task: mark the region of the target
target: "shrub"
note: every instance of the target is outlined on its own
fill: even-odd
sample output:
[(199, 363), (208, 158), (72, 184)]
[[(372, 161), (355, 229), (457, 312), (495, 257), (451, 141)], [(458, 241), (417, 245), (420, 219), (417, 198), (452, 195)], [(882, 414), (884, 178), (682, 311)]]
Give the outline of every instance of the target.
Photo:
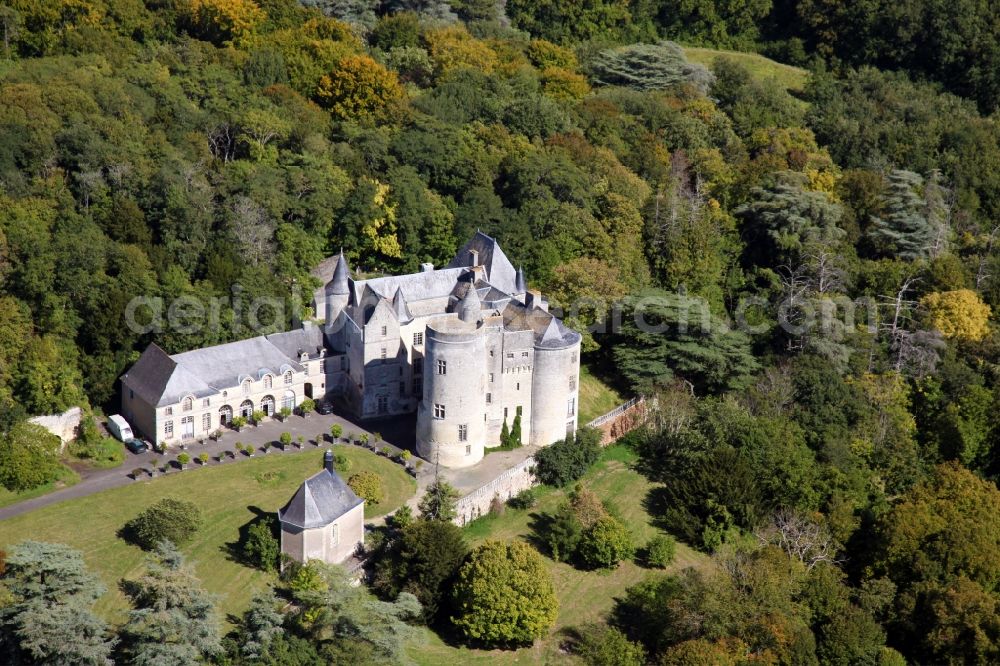
[(282, 421), (286, 421), (290, 417), (292, 413), (291, 409), (287, 407), (283, 407), (278, 411), (280, 418), (281, 416)]
[(237, 416), (232, 419), (230, 423), (231, 423), (232, 427), (238, 430), (245, 426), (247, 423), (247, 419), (242, 416)]
[(63, 469), (58, 460), (59, 440), (38, 425), (24, 422), (17, 425), (0, 437), (0, 484), (13, 492), (30, 489), (55, 480)]
[(460, 568), (457, 580), (453, 587), (453, 623), (465, 638), (486, 645), (510, 646), (528, 644), (547, 634), (557, 618), (558, 606), (551, 575), (540, 555), (528, 544), (517, 541), (508, 544), (500, 541), (488, 541), (472, 552), (464, 565)]
[(659, 568), (667, 568), (673, 561), (676, 554), (676, 542), (674, 538), (668, 535), (660, 535), (654, 537), (649, 541), (646, 547), (646, 561), (649, 566)]
[(288, 432), (282, 432), (279, 437), (279, 440), (283, 447), (287, 447), (291, 444), (292, 438), (291, 434)]
[(335, 443), (342, 436), (343, 432), (343, 427), (339, 424), (333, 424), (330, 428), (330, 433)]
[(594, 568), (616, 568), (620, 561), (631, 558), (634, 554), (634, 545), (631, 534), (625, 525), (611, 516), (606, 516), (599, 519), (583, 533), (577, 548), (577, 556), (584, 565)]
[(334, 456), (334, 465), (336, 470), (341, 473), (346, 473), (351, 468), (351, 462), (347, 456), (341, 453), (336, 453)]
[(202, 520), (200, 509), (193, 502), (171, 498), (163, 498), (141, 512), (124, 526), (125, 537), (146, 550), (152, 550), (161, 541), (169, 541), (177, 545), (187, 542), (201, 528)]
[(304, 436), (300, 435), (296, 437), (296, 441), (298, 445), (299, 448), (302, 448), (305, 439)]
[(209, 459), (209, 455), (207, 452), (203, 452), (198, 455), (198, 459), (202, 465), (204, 465), (208, 463)]
[(412, 455), (409, 450), (404, 450), (399, 454), (399, 458), (404, 465), (407, 464), (412, 457)]
[(618, 629), (602, 624), (591, 624), (574, 631), (573, 652), (577, 655), (587, 664), (591, 666), (643, 666), (646, 662), (645, 650), (641, 644), (632, 642)]
[(368, 443), (370, 439), (370, 437), (367, 433), (363, 433), (360, 437), (359, 440), (362, 445), (367, 446)]
[(252, 413), (252, 420), (255, 425), (261, 423), (266, 416), (265, 411), (257, 410)]
[(522, 510), (533, 508), (537, 503), (537, 495), (534, 488), (528, 488), (519, 492), (508, 500), (508, 505), (512, 508)]
[(367, 502), (374, 504), (380, 503), (384, 498), (384, 491), (382, 479), (379, 474), (369, 471), (363, 471), (351, 476), (348, 481), (348, 484), (353, 491)]
[(182, 452), (177, 457), (177, 461), (181, 466), (185, 466), (190, 462), (191, 458), (189, 454)]
[(564, 486), (580, 478), (600, 457), (600, 432), (591, 428), (580, 428), (575, 435), (542, 448), (534, 456), (536, 462), (535, 475), (542, 483), (559, 487)]
[(315, 411), (315, 407), (316, 405), (314, 400), (307, 398), (300, 403), (299, 408), (299, 412), (303, 415), (307, 415)]
[(268, 572), (275, 571), (278, 567), (280, 555), (280, 543), (275, 534), (276, 530), (276, 522), (273, 515), (267, 515), (251, 523), (242, 544), (242, 553), (245, 560), (254, 566)]
[(140, 468), (136, 468), (132, 470), (131, 475), (133, 479), (137, 479), (141, 476), (144, 476), (146, 473), (146, 469), (141, 467)]
[(392, 526), (398, 529), (403, 529), (414, 522), (413, 512), (409, 505), (403, 505), (393, 513), (389, 520)]
[(385, 457), (387, 457), (387, 458), (391, 456), (391, 450), (389, 447), (385, 446), (380, 449), (380, 454)]

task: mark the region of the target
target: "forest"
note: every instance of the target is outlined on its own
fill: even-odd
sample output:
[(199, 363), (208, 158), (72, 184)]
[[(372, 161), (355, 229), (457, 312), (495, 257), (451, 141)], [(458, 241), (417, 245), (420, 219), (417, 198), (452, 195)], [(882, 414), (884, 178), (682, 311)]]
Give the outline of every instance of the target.
[[(987, 3), (664, 0), (230, 0), (5, 0), (0, 18), (0, 483), (13, 490), (46, 482), (53, 454), (25, 419), (77, 406), (115, 411), (119, 377), (150, 341), (172, 353), (290, 327), (290, 312), (275, 313), (261, 331), (233, 303), (234, 294), (304, 303), (317, 284), (309, 271), (341, 247), (358, 272), (415, 272), (422, 262), (446, 263), (477, 228), (493, 236), (584, 338), (584, 364), (656, 402), (648, 425), (627, 438), (643, 475), (656, 484), (649, 509), (665, 531), (713, 558), (712, 573), (690, 570), (629, 588), (594, 641), (619, 647), (586, 657), (592, 664), (799, 664), (997, 663), (1000, 659), (1000, 335), (995, 314), (1000, 304), (1000, 24)], [(222, 301), (218, 324), (135, 332), (122, 317), (134, 296)], [(804, 87), (789, 87), (721, 53), (707, 67), (688, 58), (680, 45), (756, 52), (809, 70)], [(420, 612), (402, 602), (356, 602), (396, 633)], [(183, 574), (174, 552), (163, 552), (143, 585)], [(284, 663), (233, 655), (218, 663)], [(384, 589), (408, 589), (396, 571)]]

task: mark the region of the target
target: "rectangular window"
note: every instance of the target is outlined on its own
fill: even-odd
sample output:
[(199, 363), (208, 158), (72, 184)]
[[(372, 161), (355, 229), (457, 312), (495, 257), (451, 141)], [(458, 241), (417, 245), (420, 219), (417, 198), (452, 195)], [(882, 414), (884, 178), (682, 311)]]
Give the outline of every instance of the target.
[(471, 455), (471, 445), (466, 445), (465, 454), (467, 455)]
[(204, 400), (203, 398), (203, 407), (209, 407), (210, 405), (210, 400), (209, 398), (205, 398)]
[(467, 441), (468, 437), (468, 427), (465, 423), (458, 426), (458, 433), (459, 441)]
[(381, 334), (382, 336), (386, 336), (387, 334), (387, 328), (386, 326), (382, 326), (381, 329)]
[(194, 420), (192, 416), (188, 416), (181, 419), (182, 431), (181, 433), (182, 439), (189, 439), (194, 437)]
[(511, 352), (510, 352), (506, 355), (508, 359), (512, 359), (514, 358), (514, 354)]
[(494, 382), (495, 378), (495, 377), (494, 373), (489, 373), (489, 382), (492, 383)]
[(423, 344), (423, 332), (417, 332), (413, 334), (413, 345), (418, 346)]
[(211, 428), (211, 414), (205, 413), (202, 418), (202, 429), (205, 431), (209, 431)]
[(293, 382), (293, 375), (291, 371), (289, 371), (285, 373), (284, 378), (284, 384), (287, 385), (291, 385)]
[(572, 363), (576, 363), (577, 361), (577, 354), (574, 352), (571, 357), (571, 361)]
[(345, 356), (340, 357), (340, 362), (341, 370), (346, 370), (348, 366), (348, 358), (345, 354)]
[(438, 359), (436, 365), (438, 375), (446, 375), (446, 361), (442, 359)]
[(320, 373), (325, 373), (326, 371), (326, 360), (321, 360), (319, 365), (319, 369)]
[(489, 357), (492, 358), (494, 357), (494, 350), (491, 349), (489, 352)]
[(569, 389), (571, 390), (575, 390), (576, 388), (576, 378), (575, 376), (571, 376), (569, 380)]
[(405, 382), (401, 381), (399, 383), (399, 395), (402, 396), (405, 394), (405, 386), (406, 386)]
[(523, 358), (527, 358), (529, 355), (530, 354), (526, 351), (524, 351), (521, 353), (521, 357)]
[(569, 398), (568, 403), (567, 416), (575, 416), (575, 398)]
[(492, 404), (492, 395), (491, 393), (487, 393), (486, 396), (486, 404)]
[(168, 438), (173, 437), (173, 421), (171, 420), (164, 423), (164, 435)]
[(387, 358), (387, 348), (383, 346), (380, 350), (380, 358), (384, 360), (385, 359)]
[(339, 527), (336, 523), (331, 526), (331, 545), (335, 546), (339, 545)]
[(434, 404), (434, 418), (443, 419), (445, 416), (445, 406), (442, 404)]
[(516, 383), (516, 390), (519, 391), (520, 389), (520, 382)]
[(516, 409), (516, 414), (517, 416), (521, 416), (522, 414), (522, 406), (517, 406)]
[(505, 420), (508, 416), (508, 408), (506, 407), (504, 407), (503, 415), (504, 413), (504, 418)]
[(166, 407), (165, 410), (165, 415), (169, 415), (168, 416), (173, 414), (173, 410), (172, 407)]
[(413, 378), (412, 390), (413, 394), (418, 395), (422, 394), (422, 378), (418, 376)]
[(129, 391), (129, 395), (130, 399), (134, 399), (134, 392), (131, 388)]

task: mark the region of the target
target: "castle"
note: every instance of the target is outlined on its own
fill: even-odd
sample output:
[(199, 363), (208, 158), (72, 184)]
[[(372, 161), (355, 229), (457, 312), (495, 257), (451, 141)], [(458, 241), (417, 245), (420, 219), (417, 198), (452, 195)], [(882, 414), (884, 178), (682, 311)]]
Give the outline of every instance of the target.
[(305, 398), (340, 397), (354, 417), (368, 419), (417, 412), (416, 449), (424, 459), (454, 468), (475, 464), (483, 457), (485, 447), (498, 445), (504, 421), (510, 426), (519, 414), (524, 444), (543, 446), (563, 438), (577, 427), (580, 336), (548, 312), (547, 303), (538, 292), (527, 289), (524, 273), (514, 268), (494, 239), (478, 232), (444, 269), (426, 263), (416, 274), (355, 280), (343, 254), (325, 260), (314, 272), (325, 285), (314, 294), (313, 305), (324, 326), (308, 322), (300, 329), (169, 356), (152, 344), (122, 379), (122, 412), (134, 427), (156, 441), (168, 444), (207, 433), (229, 423), (234, 414), (247, 416), (258, 410), (270, 415), (282, 407), (295, 407)]

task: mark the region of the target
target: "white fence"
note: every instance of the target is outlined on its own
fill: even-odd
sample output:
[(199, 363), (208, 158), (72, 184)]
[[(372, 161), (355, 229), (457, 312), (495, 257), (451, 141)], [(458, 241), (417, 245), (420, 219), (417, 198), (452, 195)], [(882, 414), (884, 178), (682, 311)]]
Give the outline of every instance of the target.
[(644, 400), (644, 396), (637, 396), (619, 406), (607, 413), (594, 419), (586, 424), (587, 427), (595, 428), (613, 420), (630, 409)]

